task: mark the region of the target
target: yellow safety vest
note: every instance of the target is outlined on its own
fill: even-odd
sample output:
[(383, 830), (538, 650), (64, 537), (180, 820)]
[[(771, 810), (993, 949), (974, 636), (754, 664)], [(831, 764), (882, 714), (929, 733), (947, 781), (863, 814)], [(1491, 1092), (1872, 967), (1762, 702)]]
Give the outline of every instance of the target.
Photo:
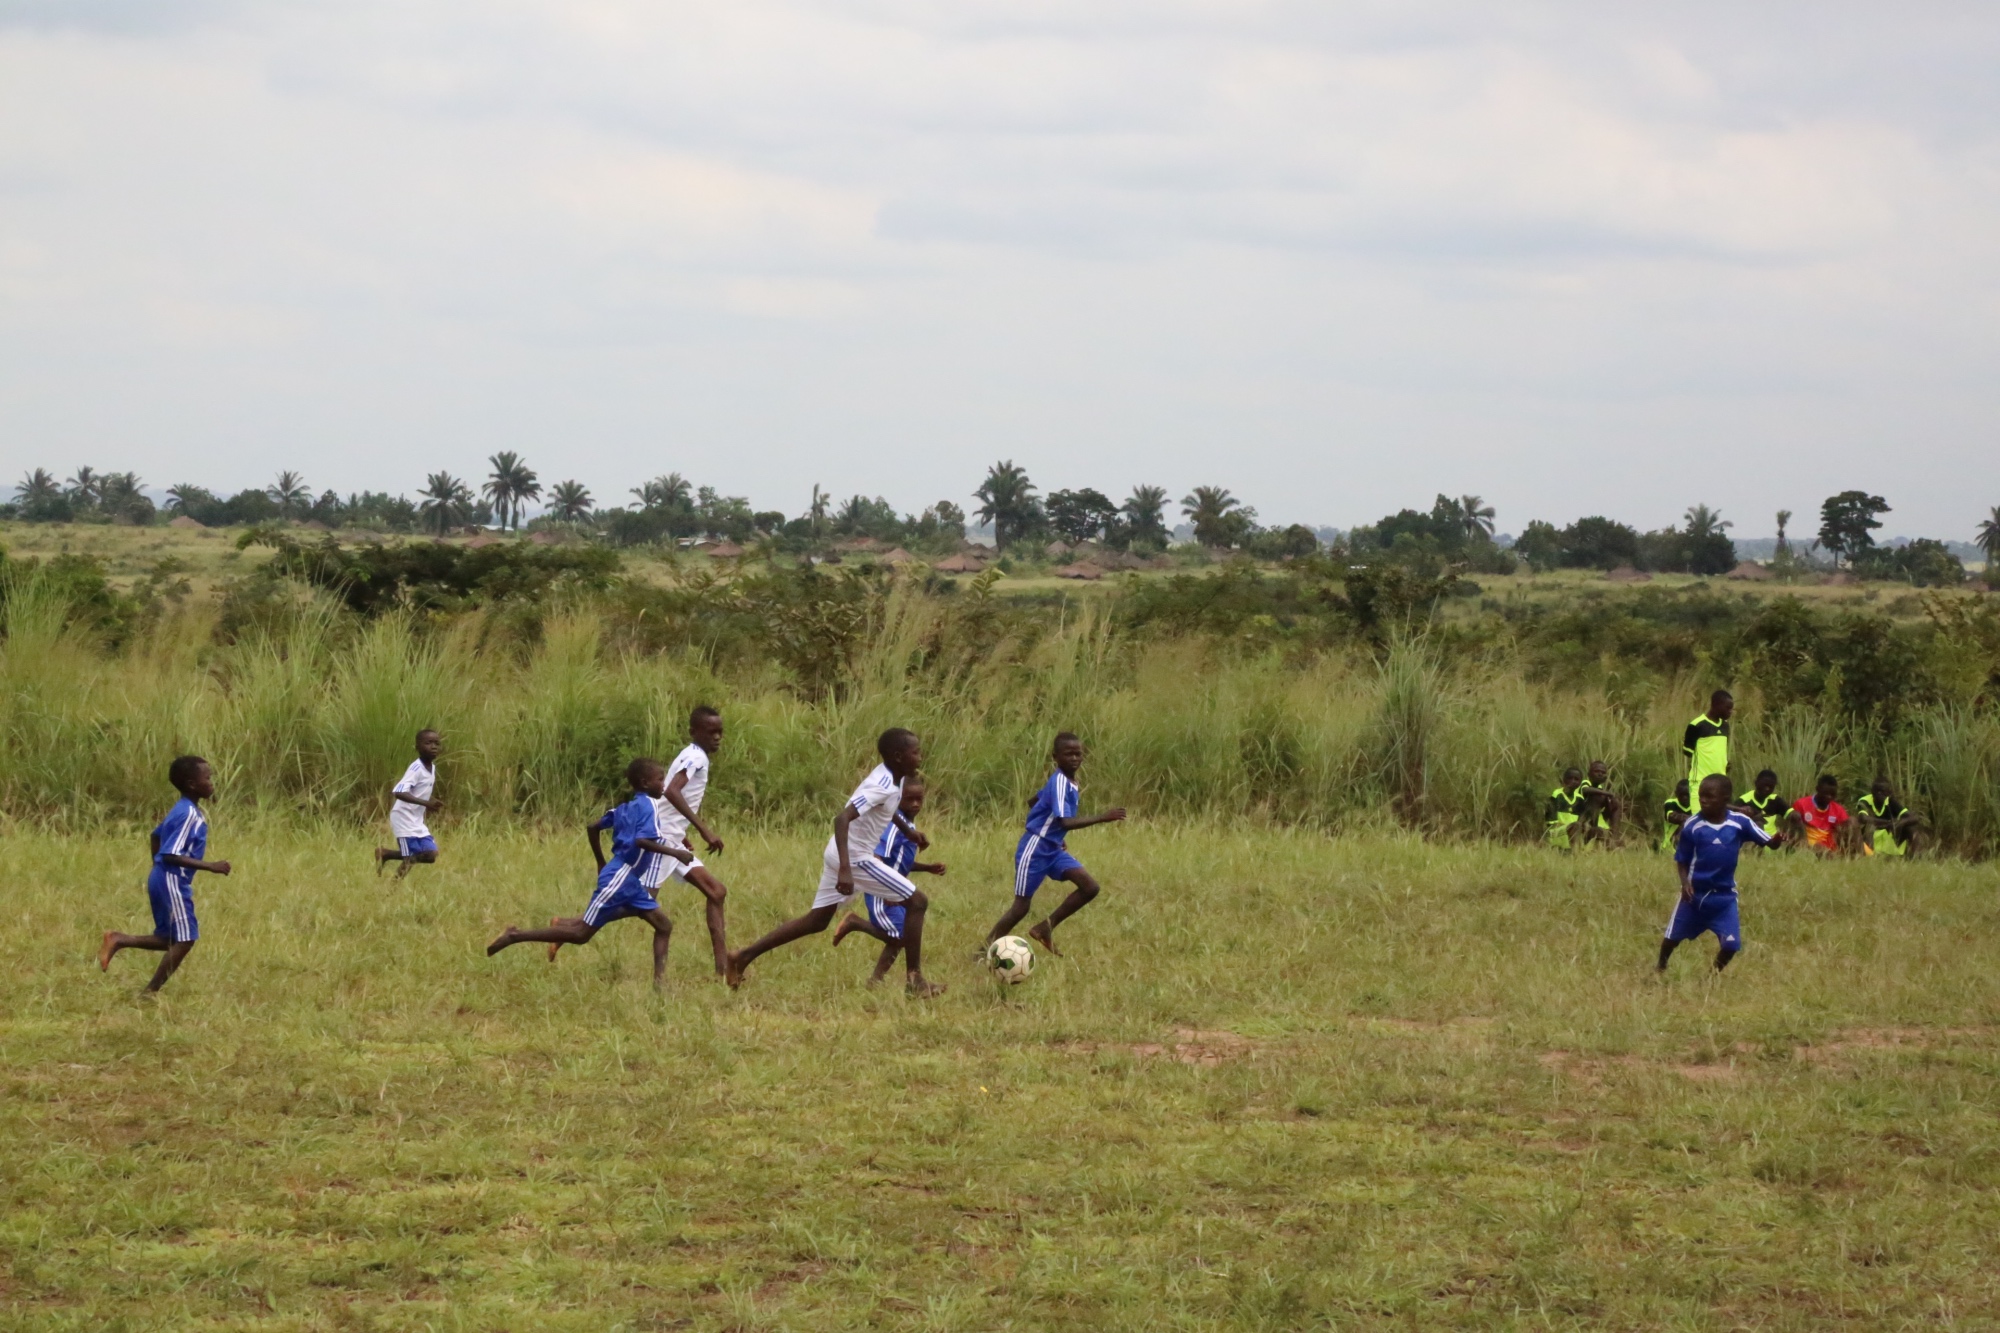
[(1663, 804), (1663, 834), (1658, 850), (1670, 852), (1674, 850), (1680, 826), (1666, 820), (1665, 816), (1677, 813), (1687, 816), (1692, 813), (1691, 808), (1685, 803), (1674, 797), (1669, 797)]
[(1563, 848), (1570, 848), (1572, 826), (1579, 820), (1579, 813), (1585, 802), (1585, 790), (1581, 786), (1572, 794), (1561, 787), (1551, 793), (1551, 816), (1546, 828), (1547, 839), (1552, 845)]
[[(1893, 831), (1884, 827), (1872, 830), (1871, 845), (1863, 850), (1872, 854), (1899, 857), (1907, 855), (1907, 846), (1897, 840)], [(1907, 807), (1899, 808), (1893, 800), (1878, 804), (1870, 793), (1860, 797), (1856, 806), (1863, 814), (1876, 819), (1891, 819), (1899, 817), (1907, 811)]]

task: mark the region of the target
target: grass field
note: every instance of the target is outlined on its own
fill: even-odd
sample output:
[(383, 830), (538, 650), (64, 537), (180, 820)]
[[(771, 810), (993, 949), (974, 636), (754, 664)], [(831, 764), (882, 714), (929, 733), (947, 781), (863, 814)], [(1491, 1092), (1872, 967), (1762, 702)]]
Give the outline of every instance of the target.
[[(733, 995), (710, 980), (691, 892), (666, 900), (678, 926), (668, 988), (651, 991), (643, 926), (621, 924), (551, 967), (529, 946), (488, 961), (480, 947), (501, 925), (576, 911), (589, 884), (582, 836), (455, 829), (442, 864), (400, 886), (373, 878), (358, 833), (234, 822), (221, 807), (211, 848), (238, 872), (197, 886), (205, 939), (161, 998), (138, 998), (153, 958), (127, 953), (102, 977), (91, 959), (100, 930), (144, 928), (142, 839), (87, 840), (14, 829), (0, 845), (8, 933), (0, 944), (0, 1325), (10, 1329), (605, 1329), (1992, 1328), (2000, 1323), (2000, 989), (1990, 948), (2000, 922), (1990, 867), (1758, 859), (1743, 876), (1748, 950), (1725, 978), (1708, 974), (1709, 944), (1684, 949), (1665, 984), (1651, 970), (1671, 883), (1662, 859), (1136, 823), (1076, 840), (1109, 887), (1028, 985), (1002, 995), (969, 956), (1006, 896), (1008, 829), (933, 829), (952, 874), (935, 889), (932, 975), (953, 989), (926, 1006), (863, 988), (869, 945), (806, 943), (767, 957)], [(725, 827), (732, 927), (742, 940), (805, 907), (821, 835), (758, 837)]]

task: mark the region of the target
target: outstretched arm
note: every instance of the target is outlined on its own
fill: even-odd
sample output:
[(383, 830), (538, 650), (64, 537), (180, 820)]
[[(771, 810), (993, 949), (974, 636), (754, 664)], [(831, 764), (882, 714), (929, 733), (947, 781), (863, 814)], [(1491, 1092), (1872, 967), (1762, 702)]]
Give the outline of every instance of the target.
[(684, 864), (691, 863), (694, 859), (693, 854), (684, 847), (670, 844), (655, 838), (639, 837), (634, 840), (634, 845), (643, 850), (668, 856)]
[(1117, 807), (1094, 816), (1065, 818), (1057, 821), (1059, 827), (1067, 832), (1102, 824), (1122, 821), (1128, 816), (1124, 807)]
[(918, 830), (898, 811), (892, 818), (897, 828), (916, 845), (919, 850), (927, 850), (930, 844), (929, 839)]
[(231, 864), (226, 861), (206, 861), (175, 854), (167, 854), (159, 857), (160, 864), (228, 876), (231, 872)]

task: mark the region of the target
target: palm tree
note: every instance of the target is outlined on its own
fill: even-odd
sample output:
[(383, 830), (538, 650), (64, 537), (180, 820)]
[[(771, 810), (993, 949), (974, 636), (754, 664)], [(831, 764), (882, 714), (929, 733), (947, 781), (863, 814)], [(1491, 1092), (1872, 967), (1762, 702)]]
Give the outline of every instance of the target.
[(543, 493), (536, 475), (514, 451), (503, 451), (489, 458), (490, 474), (481, 491), (491, 500), (502, 525), (517, 528), (521, 512), (526, 501), (538, 498)]
[(99, 481), (100, 503), (105, 510), (122, 515), (136, 502), (143, 501), (143, 483), (136, 473), (128, 471), (103, 474)]
[(831, 496), (816, 482), (813, 488), (808, 510), (808, 515), (811, 531), (815, 538), (819, 537), (825, 529)]
[(50, 503), (61, 495), (61, 487), (56, 477), (43, 468), (37, 468), (26, 474), (15, 490), (16, 499), (25, 506)]
[(459, 520), (471, 509), (475, 497), (465, 482), (441, 470), (427, 476), (427, 486), (418, 492), (424, 499), (418, 509), (434, 523), (439, 537), (443, 537), (452, 523)]
[(646, 510), (672, 508), (689, 504), (693, 487), (680, 473), (674, 472), (653, 479), (630, 491)]
[(1168, 499), (1168, 493), (1164, 488), (1150, 485), (1137, 485), (1120, 508), (1132, 542), (1164, 542), (1167, 536), (1164, 512)]
[(555, 516), (563, 521), (578, 522), (585, 518), (594, 505), (594, 501), (588, 489), (579, 481), (565, 480), (554, 485), (550, 492), (551, 509)]
[(289, 519), (305, 500), (309, 499), (310, 491), (302, 475), (290, 470), (280, 472), (272, 485), (266, 488), (265, 492), (278, 506), (281, 515)]
[(1787, 526), (1793, 515), (1793, 511), (1782, 509), (1776, 512), (1777, 537), (1776, 546), (1776, 553), (1788, 553)]
[(1465, 495), (1460, 497), (1457, 503), (1460, 525), (1465, 536), (1470, 541), (1477, 542), (1492, 536), (1494, 529), (1495, 509), (1484, 503), (1482, 498), (1474, 495)]
[(1036, 488), (1024, 470), (1010, 460), (992, 465), (985, 479), (974, 494), (982, 503), (975, 512), (981, 520), (992, 524), (997, 548), (1002, 550), (1032, 529), (1040, 515), (1040, 506), (1033, 496)]
[(167, 490), (165, 508), (172, 512), (185, 512), (194, 506), (214, 498), (206, 488), (189, 483), (179, 483)]
[(2000, 506), (1994, 506), (1987, 518), (1980, 523), (1976, 535), (1976, 542), (1986, 554), (1986, 572), (1989, 585), (1994, 585), (2000, 572)]
[(1733, 523), (1721, 519), (1720, 511), (1711, 510), (1706, 504), (1698, 504), (1685, 511), (1684, 518), (1687, 525), (1687, 535), (1694, 538), (1702, 538), (1717, 534), (1731, 527)]
[(1196, 538), (1204, 547), (1223, 548), (1231, 545), (1231, 511), (1240, 509), (1240, 502), (1225, 488), (1213, 486), (1199, 486), (1182, 499), (1182, 512), (1194, 528)]
[(84, 466), (78, 468), (68, 483), (70, 498), (78, 505), (86, 508), (95, 506), (101, 498), (102, 478), (92, 467)]

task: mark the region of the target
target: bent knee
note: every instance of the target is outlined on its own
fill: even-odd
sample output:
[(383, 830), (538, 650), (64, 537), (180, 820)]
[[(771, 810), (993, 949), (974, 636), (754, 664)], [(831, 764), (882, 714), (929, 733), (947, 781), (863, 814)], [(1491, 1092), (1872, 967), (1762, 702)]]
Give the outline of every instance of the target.
[(905, 905), (909, 910), (919, 912), (927, 910), (928, 900), (923, 891), (917, 889), (906, 901)]

